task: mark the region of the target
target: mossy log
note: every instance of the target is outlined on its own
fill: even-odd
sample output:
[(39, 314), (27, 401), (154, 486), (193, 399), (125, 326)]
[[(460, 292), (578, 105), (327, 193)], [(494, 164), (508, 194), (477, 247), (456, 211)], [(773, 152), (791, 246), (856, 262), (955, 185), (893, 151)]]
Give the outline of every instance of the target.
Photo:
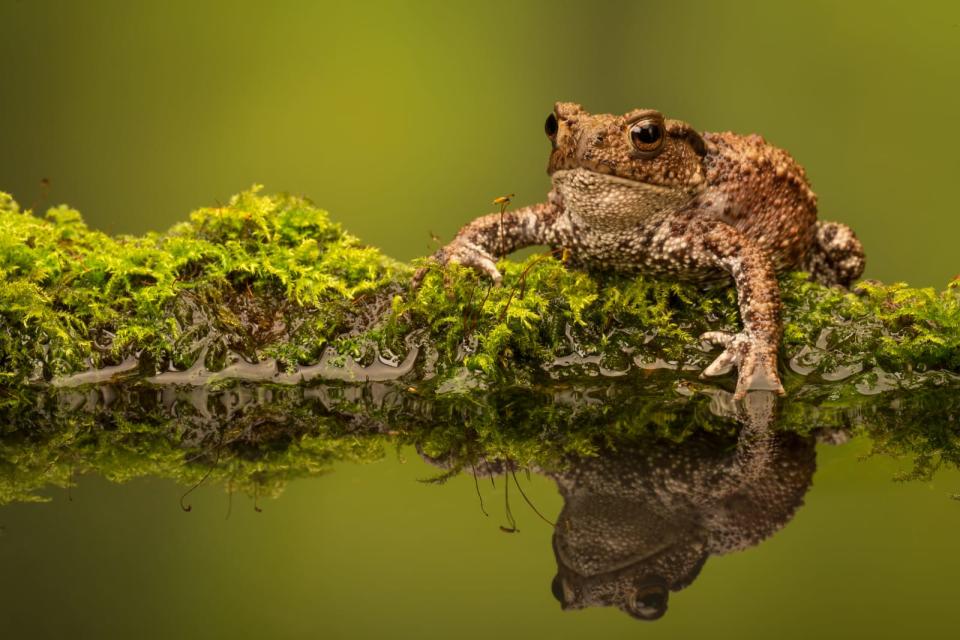
[[(200, 209), (165, 234), (114, 238), (89, 229), (75, 210), (58, 206), (39, 218), (0, 194), (0, 503), (33, 498), (42, 485), (70, 485), (75, 474), (92, 471), (117, 480), (150, 473), (192, 484), (210, 476), (253, 495), (275, 495), (289, 478), (319, 473), (339, 459), (378, 459), (388, 446), (413, 445), (426, 454), (469, 464), (493, 459), (543, 467), (641, 436), (681, 441), (700, 430), (735, 438), (739, 417), (729, 395), (734, 379), (700, 380), (697, 374), (712, 358), (696, 337), (705, 330), (733, 330), (739, 325), (733, 288), (702, 290), (688, 285), (569, 270), (556, 255), (534, 255), (521, 262), (501, 261), (504, 283), (498, 287), (467, 269), (433, 266), (418, 290), (409, 285), (414, 268), (363, 245), (302, 197), (262, 195), (255, 189), (234, 197), (227, 206)], [(809, 437), (814, 430), (854, 428), (870, 434), (876, 450), (913, 458), (908, 477), (927, 477), (940, 466), (960, 464), (960, 435), (953, 420), (960, 386), (960, 286), (953, 282), (942, 291), (861, 282), (856, 294), (809, 283), (803, 274), (787, 274), (781, 280), (787, 317), (781, 359), (788, 396), (777, 409), (777, 426)]]
[[(40, 217), (21, 211), (10, 196), (0, 193), (0, 379), (6, 385), (42, 384), (69, 385), (137, 378), (160, 384), (206, 384), (234, 378), (284, 383), (316, 379), (365, 380), (403, 377), (424, 392), (466, 390), (493, 385), (533, 385), (545, 380), (586, 376), (660, 376), (682, 385), (703, 387), (696, 374), (713, 358), (696, 337), (705, 330), (734, 330), (739, 324), (732, 287), (704, 291), (690, 285), (569, 270), (558, 256), (534, 255), (521, 262), (501, 261), (504, 283), (498, 287), (474, 273), (458, 267), (433, 267), (418, 290), (409, 286), (413, 269), (358, 241), (307, 200), (287, 195), (267, 196), (254, 189), (234, 196), (226, 206), (202, 208), (164, 234), (111, 237), (88, 228), (77, 211), (61, 205)], [(954, 281), (942, 291), (863, 282), (855, 294), (810, 283), (801, 273), (782, 277), (786, 324), (780, 357), (787, 391), (794, 394), (811, 384), (864, 393), (954, 382), (960, 367), (960, 284)], [(729, 387), (733, 379), (710, 382)]]

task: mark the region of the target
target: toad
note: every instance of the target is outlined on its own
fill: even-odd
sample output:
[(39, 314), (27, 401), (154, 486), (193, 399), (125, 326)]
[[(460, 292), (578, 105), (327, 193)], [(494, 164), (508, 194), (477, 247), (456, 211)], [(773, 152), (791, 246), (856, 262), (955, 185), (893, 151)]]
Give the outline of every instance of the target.
[(542, 245), (564, 249), (574, 264), (588, 268), (639, 273), (708, 285), (733, 279), (743, 328), (739, 333), (712, 331), (701, 336), (705, 343), (723, 347), (723, 352), (702, 372), (705, 377), (723, 375), (737, 367), (736, 398), (742, 398), (750, 389), (783, 392), (777, 369), (777, 353), (782, 331), (782, 312), (777, 273), (797, 269), (808, 271), (814, 280), (827, 285), (849, 286), (864, 271), (864, 249), (847, 225), (817, 220), (817, 203), (802, 167), (786, 152), (767, 143), (761, 136), (698, 132), (690, 125), (650, 109), (637, 109), (622, 115), (590, 114), (577, 104), (560, 102), (546, 120), (545, 131), (552, 146), (547, 169), (553, 184), (545, 202), (478, 218), (461, 229), (457, 236), (433, 256), (441, 263), (457, 263), (481, 270), (498, 283), (501, 279), (495, 260), (525, 246)]

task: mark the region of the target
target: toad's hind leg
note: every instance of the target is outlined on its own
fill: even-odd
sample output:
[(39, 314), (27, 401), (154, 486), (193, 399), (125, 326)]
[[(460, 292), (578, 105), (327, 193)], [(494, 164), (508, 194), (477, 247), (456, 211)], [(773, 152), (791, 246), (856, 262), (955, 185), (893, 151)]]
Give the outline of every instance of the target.
[(865, 265), (865, 256), (862, 245), (852, 230), (845, 224), (834, 222), (818, 221), (815, 240), (802, 265), (802, 269), (810, 273), (812, 280), (828, 286), (839, 285), (847, 288), (862, 275)]

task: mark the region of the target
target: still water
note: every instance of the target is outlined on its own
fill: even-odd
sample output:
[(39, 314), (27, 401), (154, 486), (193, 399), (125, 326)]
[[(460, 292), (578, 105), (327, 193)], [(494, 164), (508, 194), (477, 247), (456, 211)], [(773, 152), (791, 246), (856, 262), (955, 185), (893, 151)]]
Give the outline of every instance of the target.
[(7, 504), (0, 508), (0, 566), (4, 566), (0, 619), (5, 637), (585, 637), (865, 637), (942, 636), (953, 628), (959, 560), (955, 533), (960, 527), (960, 473), (954, 470), (955, 390), (945, 388), (914, 402), (908, 397), (873, 398), (833, 415), (824, 406), (808, 430), (791, 421), (798, 407), (760, 396), (737, 413), (726, 398), (673, 400), (672, 415), (642, 415), (653, 386), (610, 404), (608, 434), (597, 411), (597, 387), (573, 385), (518, 397), (439, 401), (413, 400), (391, 385), (337, 386), (279, 390), (250, 386), (204, 391), (95, 388), (39, 392), (15, 418), (7, 414), (0, 478)]

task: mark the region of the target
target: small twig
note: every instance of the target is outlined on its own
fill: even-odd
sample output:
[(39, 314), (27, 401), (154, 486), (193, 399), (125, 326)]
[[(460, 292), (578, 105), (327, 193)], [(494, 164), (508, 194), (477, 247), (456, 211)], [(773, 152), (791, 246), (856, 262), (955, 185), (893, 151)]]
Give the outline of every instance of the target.
[(184, 501), (191, 493), (202, 485), (209, 477), (214, 469), (218, 466), (223, 446), (223, 437), (225, 432), (221, 432), (221, 437), (216, 450), (216, 456), (214, 461), (200, 480), (183, 494), (181, 496), (179, 501), (181, 509), (185, 512), (189, 512), (192, 511), (192, 504), (185, 504)]
[(501, 525), (500, 530), (506, 533), (518, 533), (519, 531), (509, 503), (509, 482), (505, 479), (505, 488), (504, 492), (505, 500), (505, 514), (510, 526), (508, 527)]
[(470, 462), (471, 469), (473, 476), (476, 491), (479, 501), (481, 510), (485, 516), (489, 517), (489, 513), (485, 509), (483, 498), (480, 490), (479, 483), (475, 466), (472, 460)]
[(40, 180), (40, 190), (37, 199), (30, 205), (29, 209), (35, 212), (37, 208), (46, 201), (51, 183), (50, 178), (45, 177)]
[(465, 329), (465, 333), (464, 337), (465, 339), (469, 337), (479, 324), (479, 320), (482, 313), (483, 308), (488, 300), (493, 287), (491, 284), (487, 288), (484, 296), (477, 308), (471, 319), (472, 321), (469, 330)]
[(504, 230), (503, 226), (505, 209), (510, 205), (511, 201), (515, 194), (512, 193), (507, 195), (498, 197), (493, 200), (493, 204), (500, 206), (499, 215), (499, 255), (503, 256), (505, 253)]
[(524, 499), (530, 507), (541, 519), (552, 527), (556, 527), (556, 524), (547, 518), (538, 510), (527, 496), (518, 481), (515, 473), (512, 468), (510, 472), (519, 491)]

